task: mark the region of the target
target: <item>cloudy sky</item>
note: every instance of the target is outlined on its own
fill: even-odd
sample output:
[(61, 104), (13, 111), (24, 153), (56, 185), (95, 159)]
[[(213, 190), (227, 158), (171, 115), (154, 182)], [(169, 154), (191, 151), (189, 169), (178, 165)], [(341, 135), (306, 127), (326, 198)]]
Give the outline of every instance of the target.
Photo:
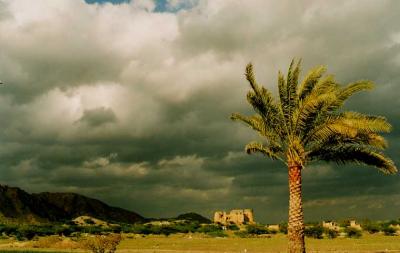
[[(276, 92), (277, 70), (286, 70), (292, 57), (303, 57), (303, 70), (322, 63), (342, 83), (368, 78), (377, 84), (374, 91), (356, 96), (345, 105), (348, 109), (386, 116), (395, 128), (387, 137), (391, 146), (386, 152), (400, 165), (400, 70), (400, 1), (346, 1), (184, 0), (135, 0), (131, 1), (79, 0), (0, 0), (0, 80), (6, 84), (0, 87), (0, 183), (21, 187), (31, 192), (50, 191), (71, 191), (98, 198), (110, 204), (133, 210), (147, 217), (166, 217), (192, 211), (211, 217), (213, 211), (218, 209), (253, 208), (258, 221), (274, 223), (287, 219), (287, 171), (284, 166), (258, 155), (250, 156), (244, 154), (243, 147), (247, 142), (259, 138), (249, 129), (228, 119), (231, 112), (251, 113), (244, 97), (248, 87), (243, 75), (245, 65), (250, 61), (254, 63), (258, 81)], [(356, 165), (342, 166), (322, 163), (308, 165), (304, 172), (304, 203), (306, 220), (353, 217), (383, 219), (400, 218), (400, 175), (386, 176), (371, 168)]]

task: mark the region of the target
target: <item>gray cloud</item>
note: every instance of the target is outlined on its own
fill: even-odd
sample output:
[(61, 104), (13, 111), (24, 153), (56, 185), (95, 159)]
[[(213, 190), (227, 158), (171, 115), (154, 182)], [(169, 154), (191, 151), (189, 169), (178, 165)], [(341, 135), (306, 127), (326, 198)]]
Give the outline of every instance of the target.
[(115, 113), (109, 108), (108, 108), (101, 107), (93, 109), (84, 111), (82, 116), (79, 120), (78, 122), (82, 122), (87, 124), (87, 125), (91, 127), (95, 127), (100, 126), (104, 124), (116, 122), (117, 120)]
[[(195, 211), (211, 216), (214, 209), (254, 208), (257, 218), (264, 222), (276, 222), (287, 218), (287, 180), (285, 166), (258, 156), (247, 156), (242, 150), (247, 141), (259, 138), (249, 129), (228, 119), (231, 112), (252, 113), (244, 98), (248, 87), (243, 77), (245, 63), (253, 61), (259, 82), (276, 92), (276, 71), (286, 69), (291, 57), (303, 57), (305, 70), (314, 65), (323, 64), (343, 83), (366, 78), (377, 83), (374, 91), (356, 96), (346, 105), (348, 109), (386, 116), (394, 127), (393, 133), (387, 135), (390, 145), (388, 152), (399, 165), (399, 101), (396, 91), (399, 86), (400, 48), (399, 1), (356, 1), (328, 2), (306, 1), (297, 4), (287, 1), (276, 2), (251, 0), (244, 3), (236, 1), (170, 1), (170, 12), (152, 12), (156, 6), (150, 1), (135, 1), (131, 4), (111, 5), (88, 5), (83, 1), (39, 0), (34, 7), (28, 0), (0, 0), (0, 79), (8, 85), (0, 86), (0, 116), (2, 120), (0, 131), (0, 182), (23, 187), (32, 191), (74, 191), (100, 198), (110, 203), (137, 211), (146, 216), (170, 216), (187, 211)], [(372, 169), (353, 165), (311, 164), (304, 171), (304, 192), (306, 219), (317, 219), (331, 215), (330, 210), (338, 210), (333, 218), (353, 217), (395, 218), (400, 208), (394, 201), (400, 185), (397, 176), (387, 177)]]

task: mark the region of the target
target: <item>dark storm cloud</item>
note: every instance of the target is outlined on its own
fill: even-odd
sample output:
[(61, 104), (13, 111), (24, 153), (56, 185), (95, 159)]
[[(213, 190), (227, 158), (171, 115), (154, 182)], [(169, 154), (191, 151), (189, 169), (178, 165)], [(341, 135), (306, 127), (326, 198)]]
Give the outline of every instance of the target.
[[(287, 179), (284, 165), (264, 158), (244, 154), (243, 147), (248, 141), (260, 138), (242, 124), (230, 122), (229, 116), (232, 112), (253, 113), (244, 98), (248, 87), (243, 75), (245, 63), (254, 62), (258, 81), (276, 92), (276, 74), (279, 69), (285, 71), (292, 57), (303, 57), (305, 71), (312, 66), (325, 63), (341, 84), (367, 78), (377, 83), (375, 91), (357, 95), (346, 105), (348, 109), (385, 116), (394, 126), (393, 132), (387, 135), (390, 145), (387, 152), (399, 164), (399, 116), (400, 101), (397, 97), (399, 82), (400, 52), (399, 1), (344, 1), (340, 3), (305, 1), (301, 3), (258, 1), (170, 1), (166, 3), (175, 13), (158, 13), (154, 1), (144, 0), (118, 5), (89, 5), (82, 1), (38, 1), (34, 6), (26, 0), (0, 1), (0, 79), (8, 85), (0, 86), (0, 156), (1, 182), (22, 187), (32, 191), (71, 191), (83, 193), (138, 212), (145, 216), (169, 216), (188, 211), (195, 211), (210, 216), (215, 209), (254, 208), (257, 219), (264, 222), (277, 222), (287, 217)], [(308, 165), (304, 172), (304, 191), (306, 219), (317, 219), (330, 216), (333, 209), (338, 210), (333, 218), (353, 217), (393, 218), (400, 209), (400, 204), (395, 202), (400, 188), (399, 176), (384, 176), (372, 168), (354, 165), (342, 166), (320, 163)], [(192, 6), (182, 9), (178, 6)]]
[(79, 119), (79, 122), (82, 122), (87, 124), (88, 126), (93, 127), (101, 126), (102, 125), (108, 123), (116, 122), (117, 120), (115, 113), (109, 108), (99, 107), (101, 108), (90, 109), (92, 110), (86, 110), (83, 112), (83, 116)]

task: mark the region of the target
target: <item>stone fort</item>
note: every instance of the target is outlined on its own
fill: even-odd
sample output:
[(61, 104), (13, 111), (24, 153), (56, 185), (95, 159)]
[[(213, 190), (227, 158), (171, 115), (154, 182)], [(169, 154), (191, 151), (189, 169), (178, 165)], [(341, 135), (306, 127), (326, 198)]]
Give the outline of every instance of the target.
[(241, 225), (244, 224), (251, 224), (255, 223), (254, 220), (253, 210), (251, 209), (234, 209), (236, 210), (232, 210), (228, 213), (224, 211), (216, 211), (214, 215), (214, 223), (219, 223), (224, 225), (231, 224)]

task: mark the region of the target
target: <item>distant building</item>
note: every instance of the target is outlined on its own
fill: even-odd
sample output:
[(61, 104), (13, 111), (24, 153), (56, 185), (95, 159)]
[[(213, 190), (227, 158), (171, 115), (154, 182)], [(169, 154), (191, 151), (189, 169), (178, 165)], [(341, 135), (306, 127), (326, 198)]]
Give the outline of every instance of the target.
[(395, 224), (397, 225), (391, 224), (388, 226), (391, 227), (397, 230), (400, 230), (400, 224)]
[(275, 224), (271, 225), (267, 225), (267, 229), (273, 231), (279, 231), (280, 229), (279, 225), (278, 224)]
[(349, 227), (354, 228), (360, 230), (362, 230), (362, 228), (360, 224), (359, 224), (354, 220), (350, 220), (350, 224)]
[(396, 230), (396, 234), (399, 235), (400, 235), (400, 224), (395, 224), (397, 225), (391, 224), (388, 226)]
[(214, 217), (214, 223), (219, 223), (224, 225), (233, 224), (239, 225), (246, 224), (250, 224), (255, 223), (254, 220), (253, 210), (251, 209), (235, 209), (237, 210), (232, 210), (228, 213), (224, 211), (219, 211), (215, 212)]
[(325, 221), (322, 222), (322, 227), (332, 230), (340, 231), (339, 230), (339, 226), (336, 222), (332, 221), (327, 222)]

